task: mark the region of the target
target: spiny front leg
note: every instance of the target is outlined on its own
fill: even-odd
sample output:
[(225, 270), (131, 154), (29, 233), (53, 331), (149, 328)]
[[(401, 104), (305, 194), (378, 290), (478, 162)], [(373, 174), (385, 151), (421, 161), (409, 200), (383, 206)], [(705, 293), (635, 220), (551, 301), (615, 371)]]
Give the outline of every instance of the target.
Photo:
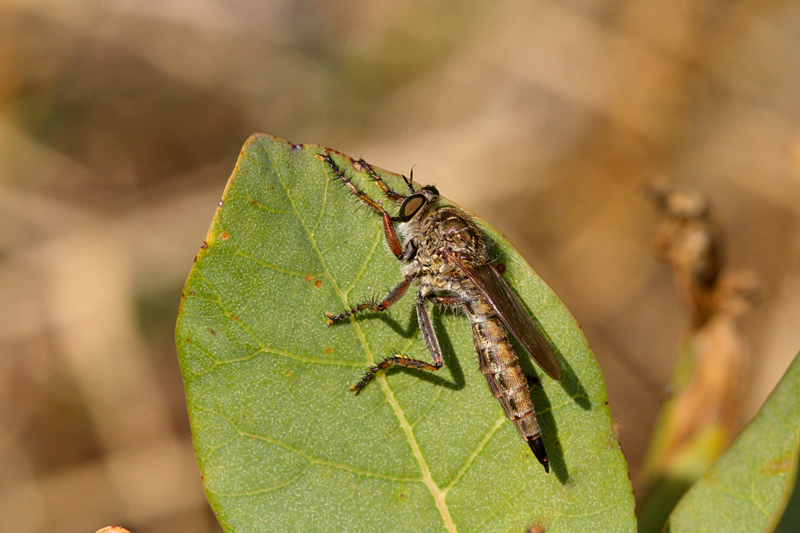
[(392, 365), (397, 365), (431, 371), (436, 371), (443, 366), (443, 356), (428, 312), (425, 306), (425, 298), (419, 293), (416, 302), (416, 309), (421, 333), (433, 360), (433, 364), (400, 354), (396, 354), (385, 359), (378, 364), (370, 368), (359, 381), (349, 388), (357, 395), (379, 372), (389, 369)]
[(406, 292), (414, 277), (407, 277), (392, 289), (380, 303), (370, 302), (363, 303), (344, 311), (337, 315), (327, 312), (325, 314), (328, 319), (327, 324), (330, 326), (354, 314), (367, 310), (371, 310), (376, 312), (380, 312), (384, 311), (399, 300)]
[[(363, 159), (359, 159), (354, 165), (357, 169), (360, 168), (365, 170), (378, 185), (386, 196), (392, 200), (397, 202), (401, 202), (407, 198), (407, 196), (390, 188), (385, 182), (374, 170), (372, 166)], [(413, 186), (409, 180), (403, 176), (403, 177), (411, 192), (415, 192)]]
[[(323, 154), (317, 154), (317, 158), (328, 165), (337, 177), (343, 182), (360, 201), (381, 215), (384, 233), (387, 244), (394, 255), (399, 259), (402, 257), (403, 249), (398, 236), (394, 228), (391, 217), (385, 209), (378, 203), (357, 187), (345, 174), (334, 161), (329, 152), (326, 149)], [(366, 167), (372, 178), (378, 181), (381, 188), (391, 199), (394, 195), (403, 196), (393, 192), (389, 193), (390, 190), (369, 165), (363, 163)]]

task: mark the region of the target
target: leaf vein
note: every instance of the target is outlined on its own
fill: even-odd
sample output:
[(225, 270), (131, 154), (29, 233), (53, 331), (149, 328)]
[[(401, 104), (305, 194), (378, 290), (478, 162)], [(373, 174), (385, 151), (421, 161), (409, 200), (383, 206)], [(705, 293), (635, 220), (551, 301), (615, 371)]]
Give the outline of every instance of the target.
[(445, 494), (456, 485), (472, 465), (479, 454), (480, 454), (497, 431), (507, 419), (505, 416), (501, 416), (496, 421), (476, 447), (468, 456), (466, 460), (453, 479), (443, 490)]

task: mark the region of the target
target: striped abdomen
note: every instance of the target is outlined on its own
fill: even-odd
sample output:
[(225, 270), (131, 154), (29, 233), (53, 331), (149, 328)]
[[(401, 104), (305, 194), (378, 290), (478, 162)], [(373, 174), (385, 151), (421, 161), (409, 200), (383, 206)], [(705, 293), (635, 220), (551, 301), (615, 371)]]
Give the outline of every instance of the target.
[(541, 431), (535, 413), (533, 402), (530, 395), (527, 378), (520, 365), (519, 359), (510, 342), (508, 332), (487, 299), (478, 297), (467, 301), (463, 306), (472, 326), (473, 337), (479, 360), (481, 371), (485, 376), (493, 394), (502, 405), (509, 419), (514, 422), (521, 435), (529, 444), (539, 459), (547, 468), (545, 454), (544, 462), (535, 448), (540, 446), (544, 454), (543, 445), (540, 437)]

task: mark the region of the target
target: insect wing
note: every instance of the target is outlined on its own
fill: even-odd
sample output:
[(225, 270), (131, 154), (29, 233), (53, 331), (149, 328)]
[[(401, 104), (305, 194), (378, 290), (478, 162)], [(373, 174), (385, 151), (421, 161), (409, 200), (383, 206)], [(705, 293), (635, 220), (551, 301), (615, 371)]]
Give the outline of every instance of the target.
[(521, 302), (496, 270), (489, 264), (476, 268), (469, 267), (456, 257), (456, 262), (488, 300), (504, 324), (522, 346), (539, 366), (552, 378), (558, 380), (561, 376), (561, 368), (549, 344), (540, 330), (532, 320)]

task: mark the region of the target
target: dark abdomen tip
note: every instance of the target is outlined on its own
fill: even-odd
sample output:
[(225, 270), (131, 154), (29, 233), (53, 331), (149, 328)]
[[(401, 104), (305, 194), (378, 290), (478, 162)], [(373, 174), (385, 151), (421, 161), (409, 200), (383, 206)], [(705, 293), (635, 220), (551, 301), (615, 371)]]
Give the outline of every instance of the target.
[(531, 449), (539, 462), (541, 463), (544, 468), (546, 473), (549, 473), (549, 461), (541, 436), (537, 436), (532, 440), (528, 441), (528, 444)]

